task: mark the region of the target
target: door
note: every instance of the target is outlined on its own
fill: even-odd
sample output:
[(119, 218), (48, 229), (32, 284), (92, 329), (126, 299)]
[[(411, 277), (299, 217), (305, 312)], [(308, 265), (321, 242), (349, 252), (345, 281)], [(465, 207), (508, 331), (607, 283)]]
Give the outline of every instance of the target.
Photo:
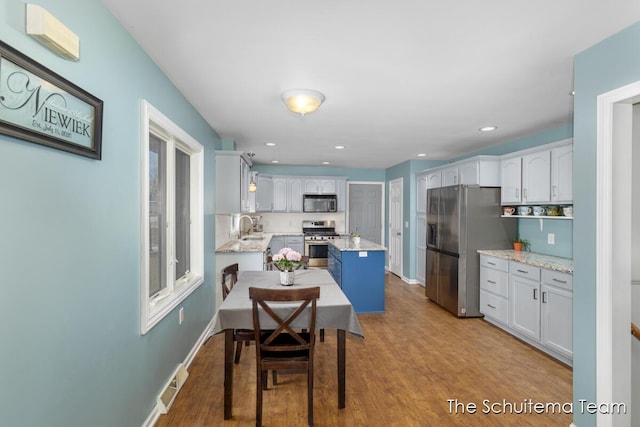
[(458, 279), (458, 268), (459, 260), (457, 256), (441, 253), (439, 259), (438, 295), (438, 303), (443, 307), (452, 313), (458, 315), (458, 292), (459, 286)]
[(511, 275), (511, 327), (519, 332), (536, 340), (540, 340), (540, 294), (539, 283), (532, 280)]
[(434, 302), (438, 303), (438, 278), (439, 274), (438, 269), (439, 253), (432, 250), (426, 249), (426, 264), (425, 287), (425, 294), (428, 298)]
[(567, 290), (558, 288), (551, 286), (543, 285), (541, 305), (542, 309), (542, 343), (551, 347), (560, 353), (570, 358), (573, 356), (572, 347), (572, 313), (573, 299), (572, 292)]
[(451, 187), (444, 187), (440, 189), (440, 193), (438, 218), (438, 245), (441, 250), (451, 254), (459, 254), (460, 222), (460, 199), (461, 187), (457, 186)]
[(402, 276), (402, 246), (403, 238), (402, 234), (403, 212), (402, 208), (403, 198), (403, 178), (398, 178), (389, 182), (389, 261), (389, 271), (400, 277)]
[(358, 232), (362, 238), (382, 245), (382, 231), (383, 227), (382, 214), (383, 205), (382, 202), (382, 194), (383, 188), (381, 184), (351, 183), (349, 185), (348, 233)]

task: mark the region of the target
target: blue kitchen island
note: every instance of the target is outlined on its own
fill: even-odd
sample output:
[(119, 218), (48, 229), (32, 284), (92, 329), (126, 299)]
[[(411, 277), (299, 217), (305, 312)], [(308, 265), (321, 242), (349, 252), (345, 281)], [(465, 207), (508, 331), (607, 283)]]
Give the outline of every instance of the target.
[(373, 242), (361, 239), (359, 244), (354, 244), (351, 239), (335, 239), (329, 240), (328, 251), (328, 270), (350, 301), (357, 313), (383, 313), (385, 309), (385, 247)]

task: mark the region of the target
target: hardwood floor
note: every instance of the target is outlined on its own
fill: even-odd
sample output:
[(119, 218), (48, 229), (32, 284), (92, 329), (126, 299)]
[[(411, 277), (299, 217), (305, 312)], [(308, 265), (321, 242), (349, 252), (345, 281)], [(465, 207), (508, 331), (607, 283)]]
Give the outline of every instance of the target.
[[(423, 287), (404, 283), (394, 275), (388, 274), (386, 281), (386, 314), (359, 315), (365, 340), (347, 334), (347, 370), (346, 409), (337, 409), (336, 338), (334, 331), (327, 331), (326, 342), (316, 344), (314, 403), (315, 426), (559, 426), (568, 427), (572, 420), (572, 415), (550, 409), (540, 414), (527, 402), (547, 404), (564, 404), (572, 401), (572, 370), (481, 319), (459, 319), (425, 299)], [(247, 426), (255, 424), (255, 360), (254, 345), (243, 350), (240, 365), (235, 365), (233, 420), (223, 420), (223, 360), (224, 338), (222, 334), (213, 337), (198, 353), (189, 369), (190, 376), (167, 415), (162, 416), (156, 426)], [(271, 385), (264, 395), (263, 426), (306, 426), (306, 384), (304, 375), (279, 373), (276, 388)], [(476, 404), (475, 414), (461, 410), (469, 404)], [(459, 402), (458, 411), (447, 401), (455, 399)], [(482, 402), (486, 399), (494, 409), (491, 413)]]

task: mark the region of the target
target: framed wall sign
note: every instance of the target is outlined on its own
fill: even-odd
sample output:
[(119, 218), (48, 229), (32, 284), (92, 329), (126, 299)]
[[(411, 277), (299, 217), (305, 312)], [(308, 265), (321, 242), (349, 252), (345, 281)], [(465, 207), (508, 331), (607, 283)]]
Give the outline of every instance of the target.
[(103, 102), (45, 67), (37, 63), (0, 40), (0, 132), (15, 137), (95, 159), (101, 159), (101, 146)]

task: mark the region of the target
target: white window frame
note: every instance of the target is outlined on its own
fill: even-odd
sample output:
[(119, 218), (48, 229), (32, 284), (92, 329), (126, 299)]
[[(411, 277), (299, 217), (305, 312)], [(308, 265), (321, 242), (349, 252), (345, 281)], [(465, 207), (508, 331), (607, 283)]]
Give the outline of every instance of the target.
[[(204, 147), (145, 100), (143, 100), (141, 110), (141, 260), (140, 307), (141, 335), (145, 334), (175, 308), (204, 282), (204, 243), (203, 239), (204, 215), (203, 207), (204, 189)], [(149, 293), (149, 268), (150, 264), (149, 253), (150, 242), (149, 227), (149, 137), (150, 131), (169, 141), (167, 148), (167, 161), (170, 166), (174, 164), (174, 149), (179, 148), (190, 155), (190, 212), (191, 216), (190, 267), (188, 274), (175, 281), (170, 279), (175, 277), (174, 264), (171, 260), (175, 245), (174, 232), (174, 177), (173, 166), (167, 169), (168, 220), (167, 277), (166, 287), (150, 299)]]

